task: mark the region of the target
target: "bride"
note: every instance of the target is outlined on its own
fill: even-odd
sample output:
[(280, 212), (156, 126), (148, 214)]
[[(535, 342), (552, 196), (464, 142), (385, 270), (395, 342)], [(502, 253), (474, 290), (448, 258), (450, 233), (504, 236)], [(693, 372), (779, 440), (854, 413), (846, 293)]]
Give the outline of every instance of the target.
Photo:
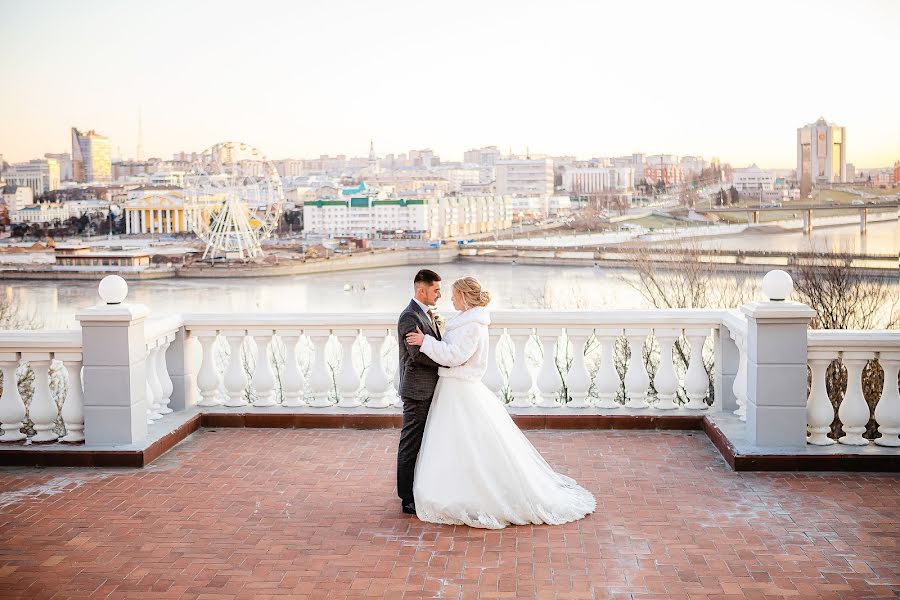
[(452, 300), (460, 314), (449, 321), (440, 341), (417, 330), (406, 337), (409, 344), (421, 346), (421, 351), (441, 365), (440, 376), (425, 427), (424, 438), (415, 468), (414, 493), (417, 518), (428, 522), (497, 529), (513, 524), (560, 524), (580, 519), (596, 509), (595, 497), (570, 478), (554, 472), (515, 424), (502, 403), (481, 381), (487, 366), (489, 313), (486, 307), (491, 297), (474, 277), (465, 277), (454, 282)]

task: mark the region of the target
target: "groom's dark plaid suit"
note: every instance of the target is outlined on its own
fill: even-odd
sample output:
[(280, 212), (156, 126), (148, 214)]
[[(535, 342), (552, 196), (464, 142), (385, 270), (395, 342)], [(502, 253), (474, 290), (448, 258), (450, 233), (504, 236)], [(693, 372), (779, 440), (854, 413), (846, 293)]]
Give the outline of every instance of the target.
[(403, 404), (403, 424), (400, 437), (397, 462), (397, 484), (398, 494), (404, 505), (413, 502), (413, 483), (416, 460), (421, 446), (426, 421), (438, 379), (438, 368), (441, 366), (420, 351), (420, 347), (406, 344), (406, 334), (415, 331), (417, 327), (424, 333), (441, 340), (440, 332), (433, 326), (430, 318), (413, 299), (399, 317), (398, 325), (399, 359), (399, 391)]

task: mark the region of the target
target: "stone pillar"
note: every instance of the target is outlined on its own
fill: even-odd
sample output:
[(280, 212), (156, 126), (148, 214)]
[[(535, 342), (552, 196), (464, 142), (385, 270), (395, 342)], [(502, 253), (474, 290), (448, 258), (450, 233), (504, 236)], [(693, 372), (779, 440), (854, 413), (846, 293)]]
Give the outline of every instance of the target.
[(181, 327), (176, 333), (176, 337), (170, 346), (165, 356), (169, 376), (173, 384), (173, 390), (170, 400), (170, 407), (175, 411), (180, 411), (196, 405), (198, 392), (197, 379), (197, 370), (194, 359), (194, 339), (190, 332)]
[[(87, 445), (116, 445), (138, 443), (147, 436), (146, 407), (146, 344), (144, 332), (144, 321), (150, 311), (144, 305), (116, 303), (99, 305), (83, 310), (76, 315), (82, 329), (85, 438)], [(125, 297), (122, 292), (120, 302)]]
[(131, 216), (132, 216), (127, 210), (125, 213), (126, 235), (131, 233)]
[(748, 321), (747, 362), (747, 439), (756, 446), (801, 447), (806, 445), (807, 363), (807, 328), (816, 311), (803, 304), (780, 299), (788, 297), (792, 289), (791, 277), (783, 271), (778, 270), (767, 273), (763, 283), (763, 291), (771, 300), (746, 304), (741, 308)]

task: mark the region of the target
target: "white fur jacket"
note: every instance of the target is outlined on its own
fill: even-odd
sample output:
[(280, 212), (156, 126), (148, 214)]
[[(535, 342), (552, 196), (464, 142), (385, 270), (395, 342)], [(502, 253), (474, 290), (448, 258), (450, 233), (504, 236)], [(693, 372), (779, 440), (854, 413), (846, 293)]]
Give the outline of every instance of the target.
[(439, 364), (445, 365), (437, 371), (441, 377), (450, 377), (476, 381), (481, 380), (486, 371), (489, 351), (489, 340), (488, 327), (490, 323), (489, 311), (483, 307), (475, 307), (463, 312), (448, 321), (440, 341), (426, 334), (421, 348), (422, 352)]

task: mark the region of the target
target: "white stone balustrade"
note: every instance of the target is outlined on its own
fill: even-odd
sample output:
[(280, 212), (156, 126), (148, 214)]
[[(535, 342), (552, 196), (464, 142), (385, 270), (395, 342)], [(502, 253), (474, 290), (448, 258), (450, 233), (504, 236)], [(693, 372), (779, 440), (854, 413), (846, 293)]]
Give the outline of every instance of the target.
[[(710, 384), (716, 392), (712, 409), (732, 411), (747, 422), (748, 438), (759, 444), (834, 444), (829, 431), (835, 413), (825, 390), (826, 371), (835, 360), (847, 367), (848, 386), (837, 412), (845, 434), (839, 441), (846, 445), (869, 444), (863, 434), (871, 416), (862, 392), (862, 373), (868, 362), (877, 359), (885, 373), (885, 384), (874, 413), (880, 435), (875, 444), (900, 447), (900, 396), (896, 382), (900, 364), (900, 334), (889, 332), (806, 332), (807, 308), (795, 303), (763, 302), (745, 306), (742, 313), (714, 310), (492, 311), (488, 368), (483, 382), (515, 409), (585, 410), (686, 411), (710, 409)], [(247, 410), (314, 410), (333, 406), (343, 411), (397, 408), (396, 314), (188, 314), (146, 317), (146, 308), (122, 304), (96, 307), (79, 315), (83, 332), (0, 332), (0, 368), (4, 383), (0, 401), (0, 442), (22, 442), (26, 422), (33, 424), (32, 442), (54, 442), (64, 426), (66, 442), (130, 443), (146, 435), (148, 425), (186, 408), (214, 409), (220, 405)], [(13, 381), (26, 362), (33, 372), (33, 391), (25, 403)], [(51, 363), (56, 377), (65, 377), (64, 398), (55, 398), (51, 382)], [(813, 386), (807, 402), (804, 395), (802, 371), (809, 365)], [(712, 335), (713, 354), (706, 345)]]
[[(871, 441), (863, 436), (870, 419), (874, 416), (880, 435), (873, 440), (875, 444), (888, 447), (900, 447), (900, 389), (898, 385), (898, 372), (900, 368), (900, 331), (830, 331), (809, 331), (808, 336), (809, 366), (812, 379), (810, 393), (807, 401), (808, 443), (816, 445), (829, 445), (837, 443), (853, 446), (867, 446)], [(836, 440), (829, 435), (835, 412), (826, 387), (828, 369), (833, 363), (836, 367), (842, 364), (846, 369), (847, 387), (839, 401), (837, 416), (845, 434)], [(877, 359), (884, 372), (882, 388), (873, 413), (863, 395), (863, 373), (868, 363)]]
[[(58, 441), (77, 443), (83, 441), (84, 418), (81, 370), (81, 334), (77, 331), (46, 331), (0, 331), (0, 371), (3, 375), (2, 392), (0, 398), (0, 443), (30, 441), (34, 443), (48, 443)], [(30, 384), (24, 386), (26, 397), (21, 396), (18, 383), (26, 366), (34, 374)], [(30, 437), (24, 430), (27, 421), (31, 422), (33, 433)], [(60, 438), (59, 431), (61, 421), (66, 433)], [(62, 366), (51, 372), (51, 364)]]

